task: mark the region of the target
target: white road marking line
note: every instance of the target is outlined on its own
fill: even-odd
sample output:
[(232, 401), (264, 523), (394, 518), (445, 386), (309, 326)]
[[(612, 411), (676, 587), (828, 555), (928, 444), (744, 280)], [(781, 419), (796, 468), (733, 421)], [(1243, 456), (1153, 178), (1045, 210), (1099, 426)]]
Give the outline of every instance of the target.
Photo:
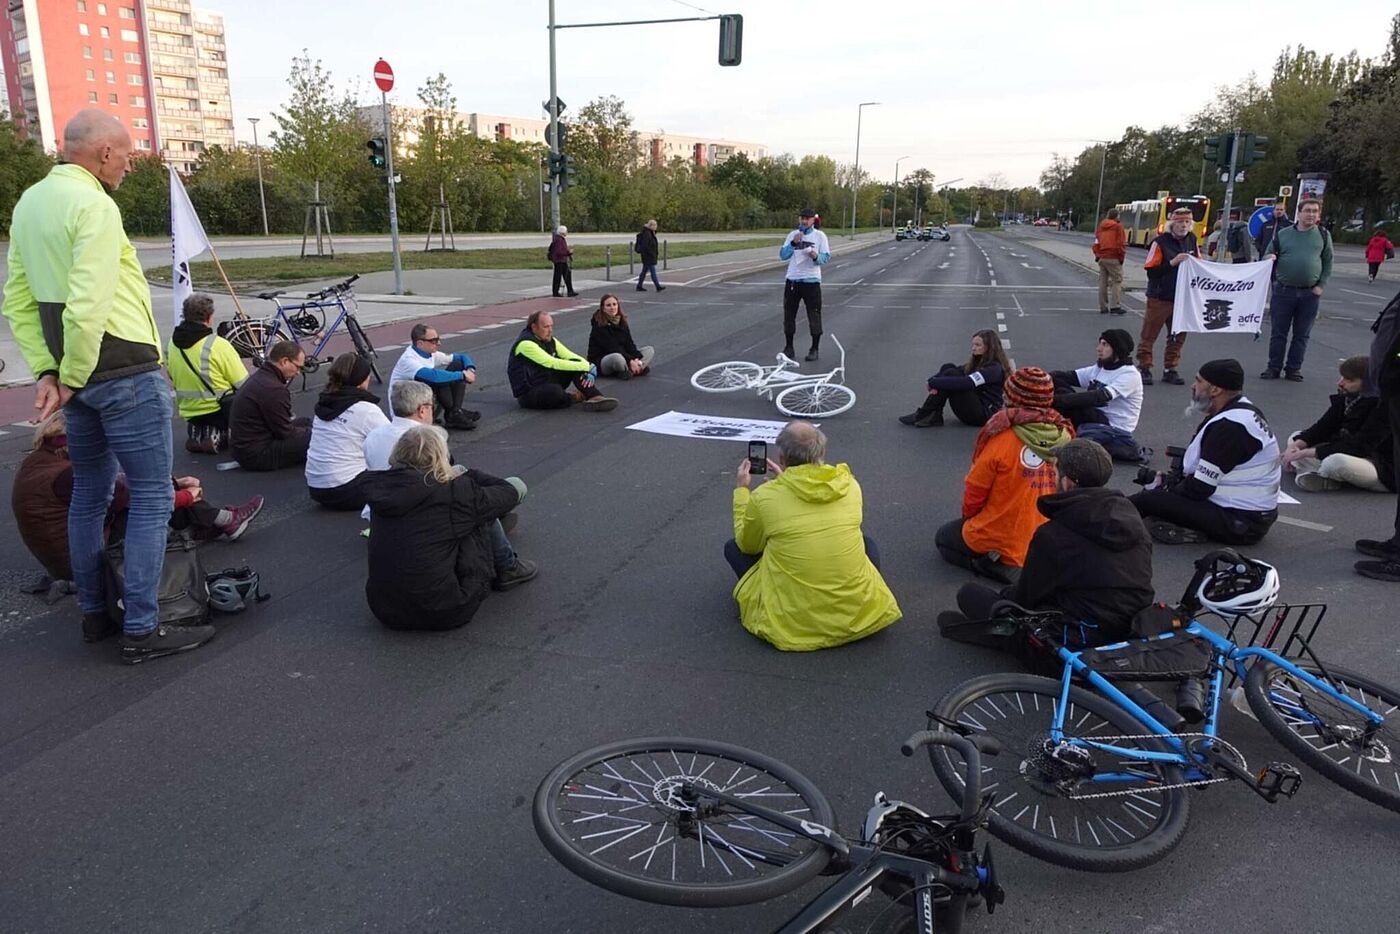
[(1281, 515), (1277, 518), (1277, 522), (1287, 524), (1306, 529), (1325, 533), (1333, 531), (1333, 526), (1316, 523), (1309, 521)]
[(851, 284), (857, 286), (861, 285), (865, 280), (866, 279), (862, 278)]
[(1018, 317), (1025, 317), (1025, 311), (1018, 298), (1013, 292), (1012, 297), (1018, 312)]
[(990, 280), (990, 285), (994, 287), (998, 285), (997, 281), (993, 276)]
[(479, 333), (481, 329), (479, 328), (472, 328), (461, 332), (464, 335)]
[(1004, 323), (1000, 323), (997, 325), (999, 332), (1004, 333), (1007, 331), (1007, 327)]
[(1021, 264), (1025, 268), (1033, 270), (1040, 270), (1045, 267), (1039, 266), (1033, 266), (1028, 263), (1023, 261)]
[(510, 319), (505, 319), (500, 323), (505, 324), (509, 324), (524, 323), (526, 319), (522, 318), (514, 318)]
[(480, 326), (479, 330), (485, 330), (498, 328), (504, 326), (500, 323), (487, 323)]
[(1338, 291), (1347, 292), (1347, 293), (1363, 297), (1369, 300), (1369, 303), (1378, 304), (1387, 304), (1388, 300), (1376, 297), (1373, 293), (1365, 293), (1354, 290), (1339, 287)]
[(1006, 315), (1002, 312), (997, 312), (995, 317), (999, 320), (1004, 320)]

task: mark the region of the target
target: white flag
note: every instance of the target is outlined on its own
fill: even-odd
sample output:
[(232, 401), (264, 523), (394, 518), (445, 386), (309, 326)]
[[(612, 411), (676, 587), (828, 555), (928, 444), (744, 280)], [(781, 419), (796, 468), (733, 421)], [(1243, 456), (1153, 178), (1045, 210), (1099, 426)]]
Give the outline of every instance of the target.
[(1207, 263), (1189, 256), (1178, 269), (1172, 328), (1172, 332), (1259, 333), (1265, 311), (1273, 266), (1273, 261), (1235, 264)]
[(209, 250), (210, 246), (206, 235), (179, 176), (173, 167), (168, 167), (170, 178), (170, 192), (172, 247), (172, 281), (174, 308), (174, 321), (177, 325), (181, 321), (183, 302), (194, 292), (188, 266), (190, 260)]

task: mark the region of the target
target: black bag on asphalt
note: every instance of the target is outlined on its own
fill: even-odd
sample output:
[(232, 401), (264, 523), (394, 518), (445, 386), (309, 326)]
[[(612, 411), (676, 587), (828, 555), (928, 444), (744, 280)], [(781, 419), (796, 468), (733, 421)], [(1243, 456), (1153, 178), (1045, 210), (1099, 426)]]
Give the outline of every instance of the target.
[[(168, 536), (159, 588), (157, 624), (182, 625), (200, 625), (208, 622), (210, 614), (206, 575), (198, 549), (198, 544), (183, 534), (171, 531)], [(124, 564), (123, 545), (120, 541), (108, 546), (104, 553), (105, 593), (109, 618), (120, 624), (124, 619)]]
[(1210, 648), (1202, 638), (1191, 636), (1178, 636), (1173, 638), (1134, 640), (1115, 648), (1095, 648), (1084, 650), (1080, 658), (1097, 673), (1110, 680), (1153, 681), (1174, 681), (1205, 676), (1209, 672), (1213, 657)]

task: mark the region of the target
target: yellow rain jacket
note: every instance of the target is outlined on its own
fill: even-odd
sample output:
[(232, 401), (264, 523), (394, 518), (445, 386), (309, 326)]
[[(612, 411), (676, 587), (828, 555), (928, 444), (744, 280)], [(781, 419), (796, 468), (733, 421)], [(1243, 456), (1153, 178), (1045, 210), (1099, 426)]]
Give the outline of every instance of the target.
[(866, 556), (861, 528), (863, 505), (861, 490), (847, 465), (808, 464), (792, 467), (754, 491), (736, 487), (733, 497), (734, 535), (739, 549), (748, 554), (762, 553), (761, 560), (740, 579), (733, 592), (745, 629), (785, 651), (808, 651), (841, 645), (871, 635), (901, 618), (901, 609), (876, 568)]

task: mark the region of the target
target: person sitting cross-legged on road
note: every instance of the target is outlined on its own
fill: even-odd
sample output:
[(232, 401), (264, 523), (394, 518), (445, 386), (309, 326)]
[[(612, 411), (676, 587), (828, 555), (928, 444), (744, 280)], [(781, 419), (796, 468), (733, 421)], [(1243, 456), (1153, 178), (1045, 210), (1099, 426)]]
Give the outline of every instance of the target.
[(208, 294), (196, 293), (186, 298), (182, 307), (182, 320), (174, 329), (166, 354), (167, 371), (174, 389), (177, 409), (188, 426), (186, 449), (192, 453), (222, 453), (228, 449), (230, 427), (227, 413), (220, 400), (225, 393), (243, 383), (249, 375), (237, 351), (229, 341), (213, 332), (211, 325), (215, 308), (213, 300)]
[(647, 374), (654, 356), (654, 348), (650, 346), (637, 347), (633, 339), (628, 321), (617, 296), (609, 293), (601, 297), (598, 311), (592, 317), (587, 357), (601, 376), (616, 377), (624, 380)]
[[(1391, 434), (1393, 475), (1392, 482), (1400, 487), (1400, 294), (1397, 294), (1383, 309), (1372, 326), (1373, 336), (1368, 357), (1369, 363), (1363, 387), (1364, 394), (1379, 396), (1380, 406), (1386, 413)], [(1393, 533), (1388, 539), (1358, 539), (1354, 547), (1371, 560), (1357, 561), (1354, 567), (1357, 573), (1373, 579), (1400, 584), (1400, 497), (1396, 497)]]
[(1283, 470), (1295, 472), (1295, 486), (1309, 492), (1333, 491), (1348, 486), (1376, 492), (1394, 492), (1395, 475), (1388, 414), (1379, 397), (1362, 395), (1363, 381), (1369, 365), (1369, 357), (1360, 354), (1341, 361), (1338, 393), (1331, 396), (1328, 409), (1313, 425), (1292, 435), (1282, 457)]
[(436, 399), (436, 416), (448, 429), (473, 430), (480, 418), (480, 412), (464, 408), (466, 387), (476, 381), (476, 368), (471, 357), (463, 353), (446, 353), (438, 350), (441, 339), (436, 328), (426, 323), (416, 323), (411, 330), (411, 340), (396, 363), (389, 379), (389, 391), (391, 398), (394, 385), (400, 380), (415, 380), (429, 386)]
[(1004, 385), (1006, 407), (995, 414), (979, 432), (974, 448), (972, 464), (965, 480), (961, 517), (938, 528), (934, 542), (943, 560), (1007, 584), (1023, 563), (1032, 534), (1044, 520), (1034, 507), (1040, 496), (1055, 491), (1054, 450), (1074, 438), (1070, 422), (1053, 409), (1053, 381), (1043, 369), (1023, 366), (1012, 373)]
[(311, 436), (310, 418), (293, 416), (289, 383), (300, 372), (305, 361), (305, 352), (294, 341), (280, 341), (271, 348), (266, 362), (244, 381), (234, 399), (230, 417), (231, 437), (230, 452), (241, 468), (251, 471), (270, 471), (305, 464)]
[(1252, 545), (1261, 540), (1276, 520), (1281, 471), (1278, 444), (1261, 411), (1243, 395), (1244, 372), (1238, 360), (1219, 358), (1203, 364), (1191, 386), (1191, 401), (1187, 415), (1206, 415), (1184, 453), (1179, 477), (1160, 473), (1147, 488), (1129, 498), (1147, 521), (1153, 539), (1166, 544), (1185, 544), (1211, 540), (1230, 545)]
[(1011, 368), (997, 332), (988, 329), (975, 332), (971, 341), (971, 356), (965, 364), (945, 363), (936, 374), (926, 379), (927, 397), (915, 412), (899, 417), (900, 423), (916, 427), (935, 427), (944, 425), (944, 409), (949, 406), (960, 422), (979, 428), (1003, 405), (1003, 383)]
[(1101, 334), (1096, 347), (1096, 361), (1093, 365), (1065, 371), (1053, 371), (1051, 375), (1056, 387), (1055, 408), (1071, 420), (1079, 437), (1098, 441), (1115, 460), (1138, 463), (1145, 455), (1133, 435), (1139, 420), (1143, 396), (1142, 376), (1132, 363), (1133, 341), (1127, 330), (1109, 328)]
[(507, 373), (513, 395), (521, 407), (535, 409), (560, 409), (579, 402), (587, 411), (606, 412), (617, 408), (617, 400), (603, 395), (596, 386), (597, 369), (584, 358), (571, 351), (553, 335), (553, 318), (548, 312), (536, 311), (531, 314), (510, 350)]
[(305, 471), (311, 498), (326, 508), (345, 511), (362, 509), (366, 502), (364, 489), (366, 478), (365, 442), (371, 431), (389, 422), (379, 406), (379, 399), (367, 390), (371, 369), (370, 361), (350, 351), (337, 357), (330, 368), (327, 385), (317, 401)]
[(1072, 626), (1075, 641), (1084, 644), (1107, 644), (1127, 638), (1133, 616), (1153, 601), (1152, 542), (1141, 517), (1122, 492), (1105, 486), (1112, 477), (1113, 463), (1106, 450), (1095, 442), (1078, 437), (1056, 450), (1057, 491), (1039, 498), (1036, 509), (1048, 520), (1037, 528), (1031, 540), (1022, 572), (1014, 585), (997, 591), (980, 583), (963, 584), (957, 595), (959, 612), (947, 611), (937, 617), (942, 636), (955, 640), (1009, 650), (1016, 636), (979, 622), (991, 620), (997, 603), (1006, 599), (1031, 611), (1058, 610)]
[(826, 438), (815, 426), (801, 420), (788, 423), (776, 437), (776, 458), (768, 461), (769, 481), (750, 493), (752, 478), (748, 459), (739, 464), (733, 500), (733, 538), (724, 546), (724, 555), (739, 579), (733, 591), (744, 628), (784, 651), (808, 651), (837, 646), (869, 636), (902, 618), (899, 606), (880, 574), (876, 544), (861, 532), (863, 505), (862, 490), (846, 464), (825, 464)]
[(519, 478), (502, 479), (451, 465), (443, 429), (423, 424), (406, 431), (395, 444), (388, 471), (371, 473), (365, 488), (371, 514), (366, 595), (371, 613), (388, 628), (403, 630), (448, 630), (468, 623), (491, 589), (508, 590), (537, 576), (537, 565), (516, 556), (498, 521), (522, 500), (526, 487)]

